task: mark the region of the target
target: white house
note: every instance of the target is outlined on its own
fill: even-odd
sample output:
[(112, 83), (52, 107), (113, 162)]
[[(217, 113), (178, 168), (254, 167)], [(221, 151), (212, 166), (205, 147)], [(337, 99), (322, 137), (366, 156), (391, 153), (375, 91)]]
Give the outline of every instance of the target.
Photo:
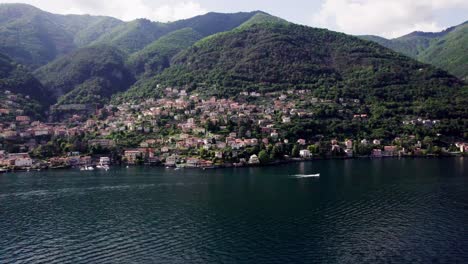
[(102, 166), (110, 165), (110, 158), (108, 157), (100, 157), (99, 165), (100, 164)]
[(312, 155), (310, 151), (306, 149), (302, 150), (300, 150), (300, 157), (303, 158), (308, 158), (312, 157)]
[(259, 164), (260, 162), (257, 155), (256, 156), (255, 154), (251, 156), (249, 160), (249, 164)]
[(282, 122), (285, 123), (291, 123), (291, 119), (292, 118), (288, 117), (284, 116), (286, 117), (282, 117)]
[(20, 167), (28, 167), (32, 166), (33, 162), (31, 158), (25, 157), (27, 158), (16, 158), (15, 161), (15, 166)]

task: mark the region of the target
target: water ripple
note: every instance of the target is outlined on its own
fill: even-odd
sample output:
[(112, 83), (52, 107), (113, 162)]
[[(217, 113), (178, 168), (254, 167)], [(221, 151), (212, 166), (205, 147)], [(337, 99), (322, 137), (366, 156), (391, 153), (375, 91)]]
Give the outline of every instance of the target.
[[(441, 175), (426, 176), (436, 169), (425, 171), (424, 177), (410, 174), (400, 178), (384, 178), (377, 180), (371, 177), (323, 173), (322, 178), (311, 181), (293, 181), (288, 178), (293, 167), (286, 166), (273, 170), (274, 174), (257, 175), (261, 170), (237, 170), (235, 175), (205, 177), (204, 172), (183, 172), (184, 176), (162, 173), (155, 178), (152, 172), (124, 171), (113, 177), (80, 178), (52, 180), (21, 179), (24, 188), (16, 181), (0, 185), (0, 263), (242, 263), (462, 263), (468, 260), (466, 226), (468, 219), (468, 183), (466, 177), (457, 177), (441, 180)], [(327, 162), (322, 169), (314, 167), (309, 171), (327, 171)], [(268, 173), (273, 171), (266, 167)]]

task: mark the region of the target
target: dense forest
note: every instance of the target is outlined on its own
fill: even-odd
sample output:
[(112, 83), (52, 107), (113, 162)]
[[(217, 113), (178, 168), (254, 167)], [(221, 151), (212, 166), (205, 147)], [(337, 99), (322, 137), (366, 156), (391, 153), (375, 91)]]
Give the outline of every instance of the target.
[(131, 55), (127, 63), (129, 67), (135, 75), (139, 76), (143, 74), (148, 77), (154, 76), (170, 66), (170, 60), (179, 52), (189, 47), (199, 40), (203, 38), (202, 34), (190, 28), (185, 28), (168, 34), (147, 46), (142, 50)]
[(441, 32), (434, 33), (418, 32), (414, 32), (404, 36), (391, 40), (375, 36), (361, 36), (361, 38), (379, 43), (384, 46), (423, 62), (431, 64), (448, 71), (458, 77), (465, 80), (468, 78), (468, 21), (463, 24), (449, 28)]
[(0, 91), (2, 92), (9, 91), (15, 94), (21, 94), (28, 97), (41, 103), (46, 104), (50, 102), (50, 100), (47, 95), (47, 92), (42, 84), (30, 73), (26, 67), (13, 61), (7, 55), (0, 54)]
[(65, 104), (76, 103), (104, 103), (106, 98), (117, 92), (123, 91), (129, 87), (134, 81), (133, 76), (125, 66), (126, 54), (118, 49), (111, 46), (103, 45), (98, 45), (85, 48), (78, 50), (47, 65), (38, 69), (35, 74), (40, 80), (49, 90), (49, 94), (53, 99)]

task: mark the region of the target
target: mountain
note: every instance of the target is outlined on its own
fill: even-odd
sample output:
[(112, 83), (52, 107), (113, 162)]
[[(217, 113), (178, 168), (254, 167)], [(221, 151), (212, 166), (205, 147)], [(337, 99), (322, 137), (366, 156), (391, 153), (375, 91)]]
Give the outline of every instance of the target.
[(49, 96), (63, 104), (102, 104), (114, 93), (123, 91), (129, 87), (134, 81), (133, 76), (125, 66), (126, 54), (115, 47), (104, 45), (99, 45), (82, 48), (52, 62), (47, 65), (40, 68), (34, 73), (49, 91)]
[(139, 19), (120, 25), (97, 39), (93, 44), (105, 44), (117, 47), (129, 53), (137, 52), (141, 50), (166, 34), (186, 28), (190, 28), (203, 36), (208, 36), (216, 33), (233, 29), (248, 20), (259, 12), (241, 13), (232, 14), (210, 13), (183, 20), (167, 23), (153, 22), (146, 19)]
[(44, 65), (58, 57), (77, 49), (79, 47), (89, 44), (89, 41), (94, 40), (99, 31), (108, 31), (110, 27), (115, 26), (120, 23), (112, 18), (85, 15), (81, 16), (77, 15), (58, 15), (46, 12), (32, 6), (23, 4), (0, 4), (0, 51), (20, 63), (35, 68)]
[[(304, 99), (309, 111), (322, 120), (325, 131), (334, 131), (338, 123), (345, 124), (337, 113), (342, 110), (348, 117), (354, 112), (365, 113), (372, 117), (366, 128), (369, 132), (377, 129), (396, 130), (401, 128), (402, 118), (426, 118), (442, 120), (443, 125), (440, 131), (459, 135), (467, 121), (466, 99), (468, 92), (464, 83), (449, 73), (408, 57), (412, 56), (445, 68), (463, 79), (465, 68), (466, 32), (463, 25), (438, 33), (414, 32), (395, 41), (371, 36), (365, 37), (383, 45), (332, 31), (296, 25), (259, 11), (254, 12), (229, 14), (212, 13), (166, 24), (142, 19), (126, 22), (109, 17), (68, 15), (55, 15), (27, 5), (0, 5), (0, 51), (18, 61), (15, 71), (8, 71), (4, 80), (16, 80), (18, 75), (31, 80), (36, 86), (9, 85), (20, 93), (33, 95), (46, 106), (55, 104), (52, 110), (62, 116), (73, 115), (74, 107), (103, 106), (113, 96), (116, 102), (127, 100), (140, 101), (145, 98), (162, 96), (166, 87), (177, 87), (206, 96), (242, 98), (241, 93), (254, 91), (263, 94), (279, 94), (294, 90), (307, 91), (308, 97), (333, 102), (333, 106), (316, 106)], [(343, 99), (360, 102), (358, 108), (336, 108)], [(39, 82), (21, 64), (37, 69), (34, 73)], [(259, 98), (258, 103), (269, 104), (274, 98)], [(407, 56), (395, 52), (381, 45), (404, 52)], [(59, 112), (64, 109), (72, 110), (63, 115)]]
[[(290, 89), (309, 90), (312, 97), (335, 101), (341, 98), (353, 98), (360, 101), (371, 115), (375, 118), (373, 126), (388, 129), (397, 127), (403, 116), (421, 116), (429, 118), (446, 120), (466, 117), (468, 113), (463, 98), (468, 88), (457, 78), (432, 66), (421, 63), (377, 44), (347, 35), (326, 30), (284, 23), (259, 23), (211, 36), (202, 40), (174, 57), (169, 68), (160, 74), (147, 81), (136, 85), (115, 100), (120, 101), (162, 96), (165, 87), (185, 87), (190, 92), (196, 92), (206, 96), (215, 95), (219, 97), (238, 97), (241, 92), (250, 92), (255, 91), (264, 94), (275, 92), (283, 93)], [(385, 123), (387, 118), (392, 121), (393, 125)]]
[(46, 103), (49, 102), (45, 89), (39, 81), (28, 71), (26, 67), (15, 62), (5, 55), (0, 54), (0, 91), (4, 92), (9, 91), (15, 94), (21, 94), (42, 103)]
[(386, 39), (381, 37), (368, 35), (369, 36), (360, 36), (360, 38), (378, 43), (388, 48), (416, 59), (422, 62), (429, 63), (448, 71), (453, 74), (462, 79), (466, 79), (468, 75), (468, 51), (466, 47), (468, 47), (468, 21), (458, 26), (452, 27), (440, 32), (431, 33), (427, 32), (421, 32), (417, 31), (401, 37), (393, 39)]
[[(220, 32), (230, 30), (247, 21), (257, 14), (265, 14), (258, 11), (249, 13), (243, 12), (231, 14), (211, 13), (183, 20), (167, 23), (154, 22), (146, 19), (142, 19), (126, 22), (110, 17), (83, 15), (58, 15), (43, 11), (33, 6), (24, 4), (0, 4), (0, 51), (31, 69), (36, 69), (56, 59), (80, 48), (92, 45), (110, 45), (120, 49), (130, 54), (138, 52), (167, 34), (188, 28), (193, 30), (204, 37)], [(190, 40), (185, 46), (193, 44)]]
[(128, 64), (136, 76), (143, 74), (147, 76), (151, 76), (158, 73), (164, 69), (170, 66), (169, 63), (172, 57), (182, 50), (189, 47), (199, 40), (203, 38), (202, 34), (190, 28), (186, 28), (172, 32), (166, 35), (149, 45), (142, 50), (131, 55), (128, 61)]
[(165, 23), (153, 22), (146, 19), (138, 19), (133, 21), (120, 25), (109, 32), (99, 37), (93, 44), (102, 44), (111, 45), (129, 53), (133, 53), (142, 49), (149, 44), (164, 35), (170, 32), (170, 30)]
[(255, 11), (253, 12), (241, 12), (229, 14), (211, 12), (204, 15), (197, 16), (189, 19), (181, 20), (170, 23), (168, 25), (172, 30), (176, 30), (184, 28), (191, 28), (206, 37), (220, 32), (227, 31), (231, 30), (241, 25), (252, 18), (258, 14), (267, 14), (260, 11)]
[(435, 41), (417, 57), (424, 62), (429, 63), (446, 70), (464, 80), (468, 80), (468, 21), (466, 23), (455, 28), (441, 38)]
[(165, 69), (169, 67), (172, 57), (181, 51), (191, 46), (196, 42), (204, 37), (210, 36), (230, 29), (236, 27), (240, 28), (260, 23), (288, 23), (281, 19), (262, 12), (253, 12), (251, 13), (221, 14), (215, 13), (210, 13), (206, 15), (196, 17), (192, 19), (184, 20), (171, 24), (171, 26), (191, 26), (169, 33), (146, 47), (142, 50), (131, 55), (128, 61), (128, 66), (131, 68), (135, 75), (139, 76), (140, 81), (144, 81)]
[(227, 14), (215, 13), (210, 13), (189, 19), (173, 22), (166, 25), (166, 29), (170, 32), (130, 56), (127, 65), (138, 78), (141, 82), (159, 73), (166, 68), (170, 66), (170, 62), (173, 56), (192, 45), (197, 41), (205, 37), (218, 33), (231, 30), (231, 29), (242, 26), (246, 23), (255, 23), (262, 20), (267, 20), (274, 17), (262, 12), (256, 11), (257, 12)]
[(120, 20), (114, 18), (108, 17), (99, 17), (96, 19), (85, 28), (81, 30), (75, 34), (74, 42), (78, 47), (82, 47), (91, 44), (103, 35), (125, 23)]

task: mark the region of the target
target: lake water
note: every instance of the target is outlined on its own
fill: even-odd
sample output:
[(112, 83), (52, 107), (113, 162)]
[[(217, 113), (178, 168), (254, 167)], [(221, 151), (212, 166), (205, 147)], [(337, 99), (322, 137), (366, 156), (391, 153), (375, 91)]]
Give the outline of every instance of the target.
[[(177, 170), (161, 168), (114, 168), (109, 171), (82, 172), (77, 170), (33, 172), (0, 175), (0, 263), (468, 263), (468, 158), (463, 158), (441, 159), (331, 160), (292, 164), (275, 167), (208, 170)], [(321, 173), (319, 178), (295, 178), (290, 175)]]

